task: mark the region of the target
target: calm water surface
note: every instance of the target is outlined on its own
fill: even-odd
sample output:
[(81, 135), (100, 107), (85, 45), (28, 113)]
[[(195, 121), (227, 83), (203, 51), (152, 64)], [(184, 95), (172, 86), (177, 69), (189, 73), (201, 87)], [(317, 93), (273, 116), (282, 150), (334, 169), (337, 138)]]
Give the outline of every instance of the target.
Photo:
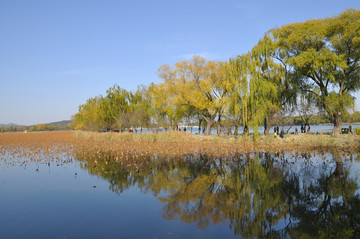
[(140, 167), (129, 167), (108, 157), (84, 160), (84, 155), (74, 158), (64, 155), (60, 161), (25, 162), (26, 158), (11, 159), (7, 154), (3, 155), (0, 161), (0, 238), (262, 238), (266, 237), (281, 238), (315, 238), (332, 236), (336, 238), (360, 238), (360, 206), (359, 187), (360, 165), (355, 155), (349, 155), (287, 152), (275, 154), (246, 154), (231, 158), (210, 158), (192, 155), (176, 160), (167, 160), (156, 158), (143, 158), (147, 163)]

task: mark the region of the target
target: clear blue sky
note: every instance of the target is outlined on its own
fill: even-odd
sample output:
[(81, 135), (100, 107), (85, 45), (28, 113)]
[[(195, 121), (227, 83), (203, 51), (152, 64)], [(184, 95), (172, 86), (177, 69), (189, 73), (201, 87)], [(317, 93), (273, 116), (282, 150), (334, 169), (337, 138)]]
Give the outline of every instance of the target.
[(12, 123), (28, 125), (69, 119), (87, 99), (105, 93), (106, 89), (116, 84), (128, 90), (135, 90), (138, 85), (161, 82), (156, 73), (161, 64), (171, 64), (198, 54), (210, 60), (227, 60), (231, 57), (248, 52), (258, 41), (268, 29), (290, 23), (336, 15), (348, 8), (360, 9), (360, 0), (320, 0), (286, 1), (266, 0), (256, 1), (234, 0), (161, 0), (126, 1), (116, 0), (1, 0), (0, 8), (0, 123)]

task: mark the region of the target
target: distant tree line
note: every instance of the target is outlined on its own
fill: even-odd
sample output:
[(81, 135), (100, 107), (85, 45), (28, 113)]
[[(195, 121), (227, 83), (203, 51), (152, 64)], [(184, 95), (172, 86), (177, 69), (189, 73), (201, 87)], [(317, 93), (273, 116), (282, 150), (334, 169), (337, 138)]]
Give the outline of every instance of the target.
[[(354, 108), (354, 94), (360, 87), (360, 10), (350, 9), (337, 16), (286, 25), (279, 28), (270, 29), (260, 41), (248, 53), (232, 58), (227, 62), (208, 61), (200, 56), (194, 56), (190, 61), (181, 61), (172, 66), (163, 64), (157, 72), (163, 83), (141, 86), (135, 91), (127, 91), (116, 85), (107, 90), (106, 95), (88, 99), (86, 103), (79, 107), (79, 112), (73, 116), (73, 125), (76, 129), (100, 131), (105, 130), (124, 130), (128, 128), (176, 128), (181, 124), (205, 126), (207, 135), (211, 128), (217, 128), (219, 134), (223, 127), (234, 127), (236, 133), (239, 126), (252, 127), (256, 133), (258, 126), (263, 125), (267, 134), (271, 125), (285, 124), (287, 120), (294, 116), (294, 123), (331, 122), (334, 126), (333, 134), (339, 134), (341, 126), (344, 120), (354, 121), (358, 117), (349, 118), (349, 111)], [(300, 114), (303, 118), (295, 117)]]
[[(302, 115), (286, 117), (284, 120), (284, 124), (287, 125), (294, 125), (309, 124), (314, 125), (327, 124), (331, 124), (332, 122), (330, 118), (325, 114), (320, 114), (316, 115)], [(358, 111), (355, 112), (351, 114), (346, 114), (343, 118), (343, 122), (346, 123), (359, 123), (360, 121), (360, 112)]]
[(36, 124), (38, 125), (28, 126), (18, 126), (20, 125), (12, 126), (4, 127), (6, 126), (0, 126), (0, 132), (16, 132), (35, 131), (47, 131), (64, 130), (68, 130), (72, 129), (70, 124), (68, 125), (61, 125), (43, 124)]

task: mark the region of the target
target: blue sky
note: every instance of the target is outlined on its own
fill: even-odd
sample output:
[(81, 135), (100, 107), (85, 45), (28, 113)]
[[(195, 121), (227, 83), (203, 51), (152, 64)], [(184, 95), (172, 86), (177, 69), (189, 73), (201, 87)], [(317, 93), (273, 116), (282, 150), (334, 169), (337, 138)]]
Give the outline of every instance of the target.
[(231, 57), (248, 52), (258, 41), (268, 29), (290, 23), (337, 15), (348, 8), (360, 9), (360, 0), (325, 0), (282, 1), (207, 0), (119, 1), (111, 0), (1, 0), (0, 8), (0, 123), (12, 123), (28, 125), (69, 119), (88, 98), (105, 93), (106, 89), (116, 84), (128, 90), (134, 90), (139, 85), (161, 82), (156, 73), (161, 64), (172, 64), (198, 54), (210, 60), (227, 60)]

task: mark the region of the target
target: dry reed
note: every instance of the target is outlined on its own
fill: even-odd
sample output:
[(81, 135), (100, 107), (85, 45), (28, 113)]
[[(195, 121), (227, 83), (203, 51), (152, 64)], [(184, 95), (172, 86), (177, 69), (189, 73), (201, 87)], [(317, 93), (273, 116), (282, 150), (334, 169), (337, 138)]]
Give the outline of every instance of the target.
[(97, 133), (83, 132), (74, 132), (11, 133), (0, 133), (0, 163), (11, 164), (17, 163), (16, 159), (23, 159), (17, 162), (23, 164), (24, 162), (39, 161), (46, 163), (55, 162), (60, 165), (75, 158), (88, 159), (104, 158), (110, 160), (121, 162), (125, 165), (137, 167), (145, 163), (144, 158), (159, 159), (173, 159), (187, 157), (198, 157), (203, 156), (221, 158), (231, 158), (243, 153), (258, 152), (299, 151), (299, 152), (320, 151), (324, 152), (336, 150), (340, 153), (346, 153), (357, 154), (360, 150), (360, 135), (350, 135), (335, 137), (324, 135), (288, 135), (283, 139), (270, 136), (262, 136), (255, 145), (251, 136), (213, 136), (204, 136), (194, 135), (178, 132), (170, 132), (162, 134)]

